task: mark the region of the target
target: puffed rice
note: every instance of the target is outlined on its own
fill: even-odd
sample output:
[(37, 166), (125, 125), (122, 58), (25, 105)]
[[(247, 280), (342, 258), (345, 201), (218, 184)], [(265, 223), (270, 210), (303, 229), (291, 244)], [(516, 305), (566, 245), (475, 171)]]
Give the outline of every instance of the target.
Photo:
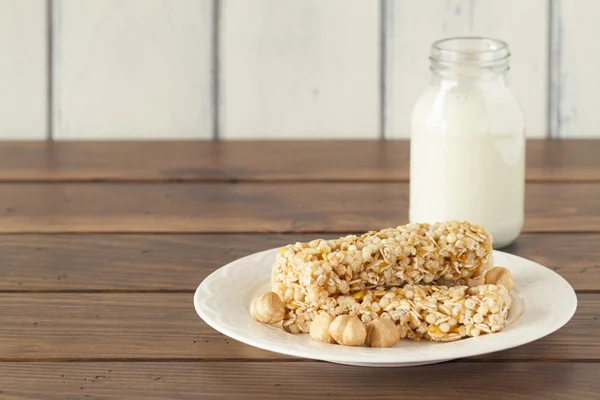
[(287, 305), (309, 305), (314, 307), (323, 306), (330, 296), (355, 293), (379, 286), (387, 288), (418, 284), (461, 285), (467, 282), (481, 282), (481, 278), (492, 265), (492, 237), (483, 227), (466, 222), (452, 221), (434, 224), (412, 224), (366, 233), (358, 237), (352, 235), (333, 240), (316, 239), (308, 243), (298, 243), (286, 246), (279, 251), (272, 269), (272, 288)]

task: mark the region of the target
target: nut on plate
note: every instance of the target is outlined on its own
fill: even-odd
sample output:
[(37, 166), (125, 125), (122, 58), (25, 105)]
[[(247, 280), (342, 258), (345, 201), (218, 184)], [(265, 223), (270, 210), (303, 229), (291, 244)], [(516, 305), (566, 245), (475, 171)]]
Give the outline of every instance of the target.
[(329, 331), (330, 326), (334, 319), (334, 317), (325, 313), (321, 313), (314, 318), (310, 326), (309, 331), (310, 337), (314, 340), (325, 343), (335, 343), (335, 341), (332, 337)]
[(274, 324), (283, 320), (285, 313), (285, 309), (284, 304), (279, 296), (273, 292), (267, 292), (253, 299), (250, 309), (251, 315), (258, 321), (269, 324)]
[(329, 328), (329, 332), (332, 338), (338, 343), (342, 345), (353, 346), (359, 346), (365, 343), (366, 335), (366, 328), (360, 319), (354, 315), (340, 315), (334, 319)]
[(488, 284), (503, 285), (508, 291), (512, 290), (513, 286), (513, 281), (512, 276), (509, 270), (503, 267), (496, 266), (488, 271), (485, 276), (485, 283)]
[(472, 278), (467, 278), (466, 280), (467, 286), (472, 287), (480, 286), (481, 285), (485, 284), (485, 277), (483, 276), (478, 276), (480, 277)]
[(393, 347), (400, 339), (400, 333), (397, 327), (391, 320), (380, 318), (378, 318), (367, 324), (366, 329), (367, 333), (366, 340), (366, 344), (372, 347), (384, 348), (387, 347)]

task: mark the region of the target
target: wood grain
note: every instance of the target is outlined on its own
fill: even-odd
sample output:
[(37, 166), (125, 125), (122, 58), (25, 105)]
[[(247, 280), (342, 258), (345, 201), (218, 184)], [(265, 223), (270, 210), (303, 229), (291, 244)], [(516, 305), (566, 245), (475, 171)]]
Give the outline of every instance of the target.
[[(217, 142), (207, 141), (121, 142), (64, 142), (46, 143), (0, 142), (0, 181), (7, 181), (246, 181), (408, 181), (409, 165), (409, 141), (237, 141)], [(574, 140), (552, 141), (530, 140), (527, 144), (527, 177), (529, 181), (600, 181), (600, 165), (595, 161), (600, 151), (600, 140)]]
[(600, 391), (600, 321), (600, 272), (598, 244), (600, 220), (600, 169), (596, 160), (600, 142), (544, 142), (528, 145), (527, 232), (505, 250), (543, 263), (565, 277), (578, 291), (579, 307), (573, 319), (555, 334), (518, 348), (440, 365), (398, 370), (347, 367), (285, 356), (253, 348), (221, 335), (199, 319), (193, 308), (192, 293), (199, 282), (221, 265), (253, 252), (294, 242), (406, 223), (408, 155), (407, 142), (295, 142), (289, 143), (241, 142), (225, 143), (197, 142), (110, 143), (0, 144), (0, 199), (0, 318), (0, 399), (73, 399), (78, 398), (127, 399), (358, 398), (439, 398), (455, 392), (470, 398), (554, 398), (589, 399)]
[[(257, 349), (230, 339), (213, 330), (196, 315), (193, 307), (191, 294), (169, 293), (110, 293), (106, 294), (90, 293), (29, 293), (7, 294), (0, 294), (0, 361), (67, 360), (123, 360), (127, 359), (150, 360), (156, 359), (169, 360), (269, 360), (289, 357)], [(600, 360), (599, 312), (600, 308), (600, 294), (580, 294), (578, 310), (572, 321), (556, 333), (528, 345), (476, 358), (480, 360)]]
[[(197, 233), (226, 232), (336, 232), (376, 230), (407, 223), (408, 183), (377, 183), (268, 183), (260, 184), (182, 183), (160, 184), (142, 183), (133, 185), (124, 183), (6, 183), (0, 185), (0, 233), (127, 232), (193, 232)], [(588, 183), (567, 184), (534, 183), (527, 185), (525, 232), (598, 232), (600, 225), (600, 208), (596, 205), (600, 194), (600, 184)]]
[(600, 236), (595, 234), (524, 234), (519, 237), (516, 242), (501, 250), (530, 259), (552, 269), (563, 277), (573, 286), (576, 291), (600, 291), (600, 246)]
[(525, 400), (530, 399), (592, 399), (600, 390), (600, 364), (479, 363), (458, 365), (454, 362), (413, 368), (364, 368), (336, 365), (328, 363), (293, 363), (289, 362), (267, 363), (111, 363), (0, 363), (0, 391), (5, 400), (27, 399), (52, 400), (77, 399), (118, 399), (144, 400), (173, 399), (185, 400), (208, 399), (341, 399), (347, 400), (378, 399), (400, 399), (430, 400), (450, 397), (452, 393), (460, 393), (460, 398)]
[[(53, 235), (0, 235), (0, 291), (191, 291), (210, 273), (229, 262), (255, 252), (299, 241), (309, 241), (317, 237), (331, 238), (341, 236), (337, 234), (265, 234), (255, 235), (233, 234), (93, 235), (57, 234)], [(524, 234), (505, 251), (539, 262), (560, 274), (578, 291), (600, 291), (600, 250), (598, 246), (600, 234)]]

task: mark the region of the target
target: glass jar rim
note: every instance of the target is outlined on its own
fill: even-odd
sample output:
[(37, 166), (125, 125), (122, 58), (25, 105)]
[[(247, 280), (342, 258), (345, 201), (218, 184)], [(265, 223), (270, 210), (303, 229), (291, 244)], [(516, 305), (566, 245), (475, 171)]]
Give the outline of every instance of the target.
[(499, 62), (508, 59), (510, 55), (507, 43), (499, 39), (484, 37), (477, 37), (454, 37), (441, 39), (432, 43), (430, 58), (433, 61), (446, 64), (486, 64)]

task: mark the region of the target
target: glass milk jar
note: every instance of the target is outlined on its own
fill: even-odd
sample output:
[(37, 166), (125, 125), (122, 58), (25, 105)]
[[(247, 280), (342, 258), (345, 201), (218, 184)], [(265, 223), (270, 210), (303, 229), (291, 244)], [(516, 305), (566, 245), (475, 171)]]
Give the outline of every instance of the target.
[(411, 122), (410, 203), (409, 218), (411, 222), (433, 222), (451, 220), (462, 220), (483, 225), (493, 235), (495, 248), (506, 246), (517, 238), (522, 228), (524, 216), (525, 156), (525, 137), (524, 116), (509, 86), (506, 75), (509, 69), (509, 50), (507, 44), (499, 40), (484, 38), (449, 38), (432, 43), (430, 60), (432, 73), (430, 83), (418, 100), (413, 110)]

